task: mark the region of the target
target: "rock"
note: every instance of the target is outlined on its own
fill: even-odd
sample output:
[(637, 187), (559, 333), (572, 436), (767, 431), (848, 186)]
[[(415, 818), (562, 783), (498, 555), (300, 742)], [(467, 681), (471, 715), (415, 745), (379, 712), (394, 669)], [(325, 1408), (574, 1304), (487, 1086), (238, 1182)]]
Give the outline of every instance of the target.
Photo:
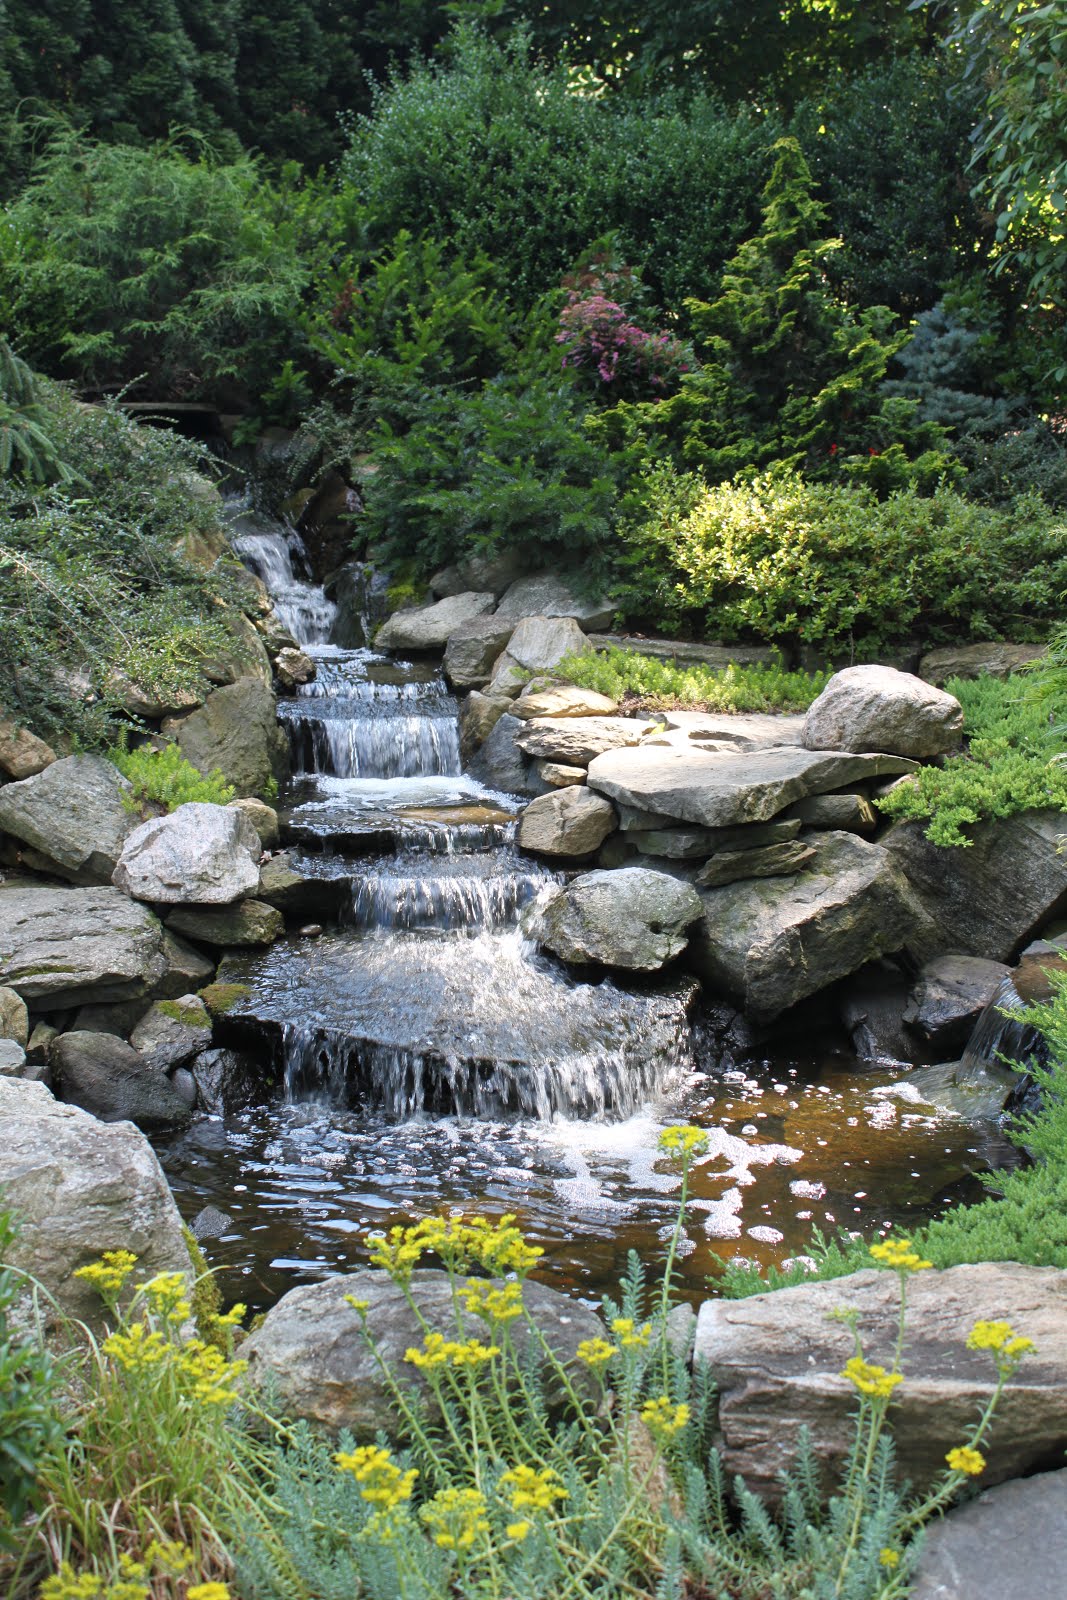
[(852, 835), (831, 833), (813, 837), (815, 859), (806, 870), (791, 878), (750, 879), (703, 892), (704, 920), (692, 944), (691, 959), (701, 976), (734, 996), (747, 1014), (758, 1022), (770, 1021), (791, 1006), (877, 958), (903, 949), (917, 914), (910, 902), (907, 886), (885, 851)]
[(333, 918), (348, 899), (348, 885), (341, 879), (332, 880), (307, 875), (293, 867), (293, 858), (289, 852), (281, 852), (262, 863), (256, 899), (274, 907), (285, 915), (295, 918), (314, 916)]
[(496, 614), (479, 616), (461, 625), (449, 635), (445, 649), (444, 670), (446, 677), (455, 688), (469, 688), (485, 684), (491, 677), (494, 664), (510, 638), (515, 626), (513, 618), (499, 618)]
[(506, 696), (491, 696), (473, 690), (464, 701), (460, 721), (461, 749), (464, 759), (469, 760), (485, 741), (502, 716), (510, 711), (512, 703)]
[(589, 762), (589, 786), (632, 808), (712, 827), (767, 821), (805, 795), (827, 792), (866, 778), (912, 770), (912, 763), (890, 755), (823, 753), (787, 747), (732, 753), (642, 747), (611, 750)]
[(301, 926), (298, 930), (298, 936), (301, 938), (320, 938), (324, 932), (324, 928), (322, 924), (316, 923), (311, 923)]
[(555, 667), (567, 656), (585, 653), (590, 649), (587, 640), (576, 622), (569, 618), (547, 618), (534, 616), (521, 619), (510, 638), (507, 647), (494, 666), (492, 680), (494, 692), (501, 683), (521, 688), (528, 674), (543, 672)]
[[(230, 607), (221, 615), (229, 637), (227, 642), (213, 654), (204, 656), (199, 663), (202, 674), (209, 682), (222, 686), (230, 686), (247, 679), (255, 679), (269, 692), (272, 681), (271, 663), (262, 639), (253, 624), (243, 612)], [(250, 612), (259, 611), (266, 616), (272, 610), (268, 591), (252, 573), (242, 573), (246, 591), (241, 597), (241, 605)]]
[(215, 963), (168, 929), (163, 929), (163, 951), (166, 967), (162, 977), (152, 989), (153, 998), (161, 1000), (177, 999), (186, 994), (194, 992), (210, 981), (215, 971)]
[(521, 849), (553, 856), (580, 857), (594, 852), (617, 826), (616, 814), (610, 803), (583, 786), (566, 786), (535, 799), (525, 809), (519, 819), (517, 841)]
[(125, 839), (137, 820), (122, 800), (132, 794), (131, 786), (110, 761), (94, 755), (77, 755), (53, 762), (36, 775), (0, 788), (0, 827), (36, 852), (44, 869), (82, 885), (109, 883)]
[(550, 788), (562, 788), (576, 786), (584, 786), (586, 777), (585, 767), (576, 767), (540, 760), (536, 765), (536, 772), (541, 781)]
[(797, 818), (806, 827), (827, 831), (838, 831), (868, 834), (875, 833), (878, 817), (869, 800), (860, 793), (809, 796), (790, 807), (789, 816)]
[(643, 867), (625, 867), (612, 871), (596, 871), (578, 876), (532, 913), (526, 925), (542, 945), (571, 963), (596, 963), (632, 971), (656, 971), (687, 948), (687, 929), (701, 917), (701, 901), (692, 886), (666, 874)]
[(311, 682), (315, 678), (317, 669), (313, 660), (302, 648), (285, 647), (280, 650), (274, 659), (274, 671), (280, 686), (289, 693), (298, 686)]
[(927, 1527), (919, 1562), (908, 1589), (910, 1600), (1008, 1600), (1016, 1594), (1022, 1600), (1062, 1600), (1067, 1554), (1067, 1469), (1062, 1469), (1000, 1484)]
[(902, 971), (887, 964), (877, 964), (860, 971), (847, 981), (841, 1003), (840, 1013), (842, 1024), (848, 1032), (855, 1052), (863, 1061), (876, 1062), (911, 1063), (914, 1058), (914, 1038), (908, 1035), (903, 1025), (903, 1013), (908, 999), (909, 981)]
[[(917, 1273), (909, 1281), (904, 1384), (895, 1392), (891, 1418), (900, 1477), (922, 1494), (943, 1469), (945, 1453), (965, 1439), (994, 1387), (995, 1373), (987, 1352), (969, 1352), (965, 1341), (977, 1319), (1004, 1319), (1038, 1347), (1005, 1389), (992, 1428), (983, 1483), (1003, 1481), (1061, 1457), (1067, 1444), (1067, 1272), (1003, 1261)], [(854, 1352), (851, 1329), (831, 1317), (838, 1308), (856, 1308), (867, 1360), (890, 1366), (900, 1290), (894, 1273), (865, 1270), (837, 1280), (800, 1285), (739, 1300), (708, 1301), (700, 1308), (694, 1360), (707, 1362), (718, 1396), (719, 1444), (728, 1476), (740, 1473), (753, 1491), (772, 1500), (782, 1493), (777, 1473), (794, 1464), (800, 1427), (808, 1427), (815, 1457), (829, 1474), (841, 1472), (854, 1438), (855, 1391), (839, 1374)]]
[(728, 884), (744, 879), (786, 876), (800, 871), (811, 863), (815, 856), (814, 848), (794, 840), (765, 846), (757, 849), (725, 850), (716, 852), (698, 874), (695, 881), (699, 887), (710, 888)]
[(198, 1092), (196, 1080), (190, 1071), (184, 1067), (178, 1067), (171, 1072), (168, 1080), (172, 1089), (191, 1112), (196, 1109), (198, 1101)]
[(881, 752), (926, 760), (958, 748), (962, 736), (963, 712), (958, 700), (913, 675), (886, 666), (866, 665), (847, 668), (834, 674), (805, 716), (803, 742), (809, 749), (860, 752)]
[(524, 725), (510, 714), (500, 716), (470, 763), (470, 774), (492, 789), (516, 795), (540, 794), (542, 787), (530, 762), (516, 744), (516, 736)]
[(240, 796), (261, 796), (285, 778), (288, 759), (288, 744), (277, 723), (275, 698), (268, 685), (254, 677), (244, 677), (209, 694), (203, 706), (182, 719), (170, 719), (163, 724), (163, 735), (175, 738), (184, 757), (205, 776), (218, 769)]
[(11, 1040), (23, 1047), (27, 1046), (29, 1035), (29, 1025), (28, 1010), (24, 1001), (14, 989), (0, 986), (0, 1038)]
[(375, 639), (375, 648), (379, 650), (435, 650), (444, 648), (450, 636), (465, 623), (493, 611), (497, 598), (491, 591), (459, 594), (426, 606), (395, 612), (380, 628)]
[(27, 1060), (34, 1065), (47, 1063), (52, 1040), (58, 1036), (58, 1029), (48, 1024), (39, 1021), (33, 1029), (26, 1047)]
[(1067, 857), (1060, 848), (1066, 826), (1063, 814), (1055, 811), (1032, 811), (1006, 818), (982, 822), (967, 829), (973, 841), (970, 848), (942, 848), (925, 839), (923, 822), (895, 824), (880, 843), (907, 880), (928, 918), (909, 935), (908, 950), (920, 962), (950, 951), (1009, 962), (1047, 921), (1067, 909)]
[(166, 816), (149, 819), (129, 835), (114, 873), (114, 884), (134, 898), (159, 904), (228, 905), (255, 890), (259, 881), (260, 841), (250, 818), (242, 811), (205, 802), (187, 802)]
[(177, 1000), (154, 1003), (130, 1034), (130, 1044), (142, 1057), (146, 1065), (156, 1071), (168, 1073), (211, 1045), (212, 1021), (202, 1000), (194, 994), (188, 994)]
[(157, 721), (195, 708), (202, 703), (204, 695), (192, 689), (173, 688), (167, 695), (162, 695), (117, 673), (112, 673), (108, 678), (106, 687), (109, 699), (131, 715), (147, 721)]
[(137, 1280), (162, 1271), (190, 1271), (178, 1211), (156, 1157), (144, 1135), (128, 1123), (107, 1125), (72, 1105), (59, 1104), (42, 1084), (0, 1080), (0, 1189), (19, 1220), (19, 1231), (6, 1259), (32, 1274), (57, 1301), (61, 1311), (98, 1329), (107, 1315), (99, 1295), (73, 1273), (98, 1258), (104, 1249), (127, 1249), (137, 1257)]
[(614, 614), (615, 606), (610, 600), (603, 599), (591, 601), (580, 597), (565, 579), (555, 574), (537, 574), (518, 579), (505, 592), (498, 606), (498, 615), (514, 618), (571, 618), (588, 630), (609, 625)]
[(205, 1112), (225, 1116), (244, 1109), (262, 1097), (263, 1086), (251, 1061), (239, 1053), (229, 1049), (210, 1049), (200, 1053), (190, 1065), (196, 1087), (198, 1103)]
[(701, 664), (716, 669), (724, 669), (731, 665), (776, 665), (781, 663), (781, 652), (774, 647), (760, 646), (709, 644), (590, 632), (589, 643), (598, 651), (618, 649), (680, 664)]
[(97, 1032), (111, 1034), (126, 1039), (147, 1011), (148, 1007), (145, 998), (129, 1002), (106, 1004), (91, 1004), (80, 1006), (70, 1025), (72, 1030), (82, 1032)]
[(779, 822), (718, 829), (677, 827), (629, 830), (629, 835), (640, 854), (679, 860), (705, 860), (716, 851), (751, 851), (782, 844), (796, 838), (801, 826), (799, 819)]
[(516, 550), (508, 550), (495, 555), (472, 555), (457, 565), (452, 565), (434, 574), (429, 581), (430, 591), (438, 598), (448, 598), (470, 591), (491, 591), (498, 596), (503, 594), (525, 571), (523, 557)]
[(526, 722), (515, 738), (519, 748), (529, 756), (570, 765), (585, 767), (597, 756), (607, 751), (639, 745), (645, 725), (629, 717), (576, 716), (556, 719), (541, 719)]
[(570, 685), (561, 684), (534, 692), (521, 694), (513, 706), (513, 714), (525, 721), (542, 718), (611, 717), (619, 711), (617, 702), (602, 694)]
[(28, 1055), (22, 1045), (10, 1038), (0, 1038), (0, 1077), (23, 1077)]
[(147, 907), (130, 900), (116, 888), (64, 888), (19, 882), (0, 884), (0, 982), (14, 988), (26, 1002), (57, 1010), (90, 1002), (122, 1001), (146, 995), (165, 971), (161, 925)]
[(245, 900), (235, 905), (216, 909), (184, 908), (169, 915), (167, 923), (169, 929), (194, 940), (221, 948), (273, 944), (284, 932), (284, 920), (281, 912), (272, 906), (258, 900)]
[(6, 718), (0, 718), (0, 767), (11, 779), (20, 780), (34, 776), (56, 761), (56, 754), (46, 743), (35, 736), (26, 728)]
[(104, 1122), (131, 1121), (144, 1130), (153, 1131), (181, 1126), (188, 1120), (189, 1108), (162, 1072), (152, 1069), (134, 1048), (116, 1036), (103, 1033), (74, 1031), (59, 1035), (50, 1048), (50, 1064), (62, 1099), (91, 1113)]
[(979, 957), (951, 954), (930, 960), (920, 971), (903, 1014), (905, 1025), (936, 1049), (938, 1059), (950, 1059), (962, 1053), (982, 1013), (1011, 969), (1006, 964)]
[(246, 817), (252, 825), (263, 851), (276, 850), (280, 842), (280, 831), (278, 814), (276, 810), (261, 799), (246, 797), (230, 801), (230, 809), (238, 811)]
[(753, 713), (734, 714), (676, 710), (657, 714), (655, 720), (669, 729), (681, 732), (696, 743), (707, 741), (732, 743), (743, 749), (766, 749), (784, 746), (802, 746), (804, 718), (800, 716)]
[[(240, 1355), (249, 1362), (247, 1381), (254, 1389), (269, 1388), (285, 1417), (305, 1420), (333, 1434), (347, 1427), (358, 1440), (371, 1442), (380, 1429), (399, 1439), (405, 1426), (394, 1410), (378, 1362), (426, 1393), (424, 1381), (403, 1358), (408, 1347), (421, 1345), (425, 1332), (402, 1291), (382, 1271), (366, 1269), (291, 1289), (267, 1314), (260, 1328), (243, 1342)], [(605, 1333), (599, 1318), (578, 1302), (543, 1284), (527, 1280), (522, 1288), (525, 1305), (544, 1338), (579, 1389), (589, 1394), (587, 1370), (576, 1358), (578, 1343)], [(410, 1292), (428, 1328), (454, 1338), (457, 1333), (448, 1274), (420, 1268), (411, 1275)], [(371, 1350), (358, 1332), (358, 1315), (344, 1300), (346, 1294), (368, 1303), (367, 1324), (373, 1334), (375, 1350)], [(508, 1324), (520, 1361), (531, 1347), (532, 1337), (524, 1318)], [(485, 1324), (460, 1313), (464, 1337), (486, 1338)], [(564, 1398), (549, 1370), (545, 1372), (546, 1400), (554, 1407)]]
[(1037, 644), (1014, 644), (1002, 642), (952, 646), (931, 651), (922, 656), (918, 668), (918, 675), (927, 682), (941, 687), (951, 678), (973, 679), (985, 675), (1002, 679), (1045, 654), (1045, 646)]

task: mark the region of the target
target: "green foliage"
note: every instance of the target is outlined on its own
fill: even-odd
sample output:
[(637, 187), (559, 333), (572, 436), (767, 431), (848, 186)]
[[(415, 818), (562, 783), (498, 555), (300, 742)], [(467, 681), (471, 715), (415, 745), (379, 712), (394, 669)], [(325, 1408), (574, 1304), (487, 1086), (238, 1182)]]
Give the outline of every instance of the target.
[[(647, 484), (640, 516), (627, 526), (628, 610), (656, 610), (671, 620), (701, 622), (710, 637), (732, 640), (750, 638), (816, 646), (838, 659), (912, 639), (934, 642), (963, 637), (1034, 637), (1058, 615), (1067, 579), (1067, 525), (1035, 496), (1021, 497), (1009, 512), (973, 504), (946, 486), (925, 498), (908, 488), (880, 501), (868, 487), (808, 482), (795, 473), (780, 472), (699, 491), (694, 480), (663, 472)], [(679, 521), (658, 512), (656, 502), (662, 493), (669, 507), (693, 506)]]
[(59, 482), (70, 483), (77, 481), (77, 475), (59, 455), (49, 431), (47, 410), (42, 404), (38, 384), (31, 370), (12, 350), (6, 340), (0, 338), (0, 476), (13, 475), (37, 483)]
[(5, 1263), (18, 1233), (10, 1213), (0, 1209), (0, 1550), (10, 1547), (20, 1523), (38, 1500), (37, 1476), (42, 1458), (62, 1446), (65, 1430), (59, 1411), (61, 1368), (45, 1349), (35, 1330), (13, 1324), (12, 1313), (18, 1301), (33, 1290), (22, 1273)]
[(941, 766), (925, 766), (877, 803), (883, 812), (896, 820), (927, 820), (926, 836), (938, 845), (970, 847), (967, 827), (980, 821), (1013, 815), (1032, 809), (1048, 808), (1067, 811), (1067, 767), (1063, 762), (1063, 739), (1052, 731), (1046, 703), (1027, 694), (1024, 681), (1016, 677), (1003, 681), (982, 677), (972, 681), (952, 680), (947, 687), (963, 704), (967, 752), (947, 758)]
[(808, 708), (827, 683), (829, 673), (786, 672), (781, 666), (740, 666), (733, 664), (719, 670), (697, 664), (684, 666), (615, 647), (607, 650), (563, 658), (554, 672), (566, 681), (628, 703), (655, 709), (685, 708), (731, 712), (801, 712)]
[(148, 742), (131, 748), (121, 745), (108, 752), (109, 757), (132, 785), (132, 793), (123, 796), (124, 806), (145, 816), (169, 813), (181, 805), (192, 802), (206, 802), (226, 806), (234, 797), (234, 790), (218, 769), (205, 776), (183, 757), (177, 744), (165, 744), (161, 750)]

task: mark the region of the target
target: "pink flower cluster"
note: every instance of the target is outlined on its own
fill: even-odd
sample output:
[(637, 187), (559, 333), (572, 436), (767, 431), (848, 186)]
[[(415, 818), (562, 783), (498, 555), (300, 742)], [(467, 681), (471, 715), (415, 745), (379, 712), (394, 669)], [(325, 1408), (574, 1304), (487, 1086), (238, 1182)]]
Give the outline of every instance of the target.
[(554, 340), (565, 347), (561, 365), (582, 371), (594, 382), (611, 387), (614, 395), (628, 391), (640, 397), (651, 390), (658, 397), (677, 387), (682, 375), (691, 369), (693, 358), (688, 346), (668, 333), (647, 333), (631, 320), (624, 308), (598, 290), (571, 290), (560, 318), (560, 328)]

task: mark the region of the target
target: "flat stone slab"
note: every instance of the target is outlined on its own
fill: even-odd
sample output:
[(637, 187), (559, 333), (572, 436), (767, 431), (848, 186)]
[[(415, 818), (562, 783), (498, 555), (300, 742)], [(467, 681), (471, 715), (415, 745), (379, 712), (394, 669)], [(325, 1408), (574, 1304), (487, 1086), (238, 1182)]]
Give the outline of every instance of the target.
[(1029, 662), (1044, 655), (1046, 646), (1038, 644), (1018, 644), (1003, 642), (991, 642), (947, 647), (932, 651), (922, 656), (917, 674), (926, 681), (940, 687), (953, 677), (971, 679), (985, 675), (1002, 679), (1019, 670)]
[(618, 713), (618, 703), (609, 697), (594, 691), (571, 685), (562, 684), (542, 690), (523, 694), (513, 704), (512, 714), (525, 721), (541, 718), (610, 717)]
[(703, 644), (687, 641), (653, 639), (607, 633), (589, 632), (589, 643), (597, 650), (618, 649), (663, 660), (670, 660), (682, 663), (697, 663), (716, 669), (723, 670), (730, 665), (772, 665), (781, 659), (781, 652), (770, 646)]
[(130, 784), (110, 761), (96, 755), (76, 755), (52, 762), (35, 775), (0, 788), (0, 830), (11, 834), (34, 852), (28, 862), (79, 884), (109, 883), (127, 837), (136, 824), (136, 815), (122, 803), (133, 793)]
[(498, 615), (515, 619), (529, 617), (572, 618), (585, 628), (603, 627), (611, 621), (616, 607), (611, 600), (602, 598), (591, 600), (580, 597), (563, 578), (553, 574), (535, 574), (520, 578), (510, 585), (500, 600)]
[(115, 887), (67, 888), (16, 882), (0, 885), (0, 982), (14, 989), (37, 1009), (60, 1009), (85, 1003), (115, 1002), (141, 998), (161, 979), (166, 969), (162, 926), (146, 905), (132, 900)]
[(444, 648), (451, 634), (464, 624), (492, 611), (496, 603), (496, 594), (487, 591), (462, 593), (442, 600), (430, 606), (409, 609), (394, 613), (380, 628), (375, 638), (375, 648), (382, 650), (431, 650)]
[(695, 881), (699, 887), (708, 888), (721, 886), (745, 879), (786, 876), (796, 873), (811, 863), (815, 857), (815, 850), (797, 840), (793, 840), (751, 849), (717, 851), (698, 874)]
[(927, 1528), (923, 1551), (909, 1591), (910, 1600), (1028, 1600), (1063, 1600), (1067, 1567), (1067, 1468), (997, 1485)]
[(515, 736), (515, 742), (526, 755), (567, 765), (586, 766), (596, 757), (608, 751), (639, 745), (646, 725), (631, 718), (589, 715), (542, 718), (527, 722)]
[(657, 715), (656, 720), (662, 722), (667, 728), (685, 733), (694, 741), (714, 740), (732, 743), (743, 749), (762, 749), (783, 746), (801, 746), (804, 723), (804, 716), (751, 713), (737, 714), (676, 710)]
[(871, 778), (903, 774), (915, 769), (914, 761), (879, 753), (851, 754), (784, 747), (735, 753), (640, 747), (607, 751), (590, 761), (589, 786), (630, 807), (712, 827), (769, 821), (786, 807), (808, 795), (831, 791)]

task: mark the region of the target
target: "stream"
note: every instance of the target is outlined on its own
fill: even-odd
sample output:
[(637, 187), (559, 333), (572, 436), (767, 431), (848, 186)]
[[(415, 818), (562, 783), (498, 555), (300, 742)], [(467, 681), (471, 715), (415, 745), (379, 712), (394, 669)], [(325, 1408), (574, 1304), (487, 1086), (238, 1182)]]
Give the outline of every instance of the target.
[(216, 1209), (203, 1245), (225, 1296), (262, 1310), (292, 1286), (366, 1261), (366, 1233), (446, 1208), (515, 1213), (530, 1238), (545, 1249), (542, 1276), (592, 1302), (614, 1287), (633, 1248), (655, 1272), (675, 1218), (678, 1179), (655, 1152), (665, 1124), (692, 1120), (708, 1130), (709, 1150), (696, 1167), (681, 1264), (687, 1293), (698, 1301), (723, 1259), (777, 1263), (807, 1251), (813, 1230), (909, 1228), (978, 1191), (976, 1174), (1016, 1158), (1003, 1136), (924, 1103), (904, 1072), (861, 1064), (837, 1042), (797, 1038), (794, 1048), (759, 1061), (735, 1061), (709, 1024), (694, 984), (684, 973), (656, 982), (585, 981), (522, 939), (520, 910), (561, 875), (514, 846), (515, 820), (525, 801), (486, 789), (461, 770), (457, 707), (437, 667), (333, 646), (334, 606), (302, 572), (300, 541), (282, 525), (245, 513), (234, 532), (237, 554), (267, 582), (279, 617), (316, 661), (317, 678), (278, 705), (291, 745), (293, 778), (282, 803), (294, 856), (341, 908), (318, 938), (291, 934), (264, 953), (232, 953), (219, 977), (251, 988), (234, 1026), (280, 1089), (271, 1103), (224, 1117), (204, 1115), (156, 1146), (185, 1218)]

